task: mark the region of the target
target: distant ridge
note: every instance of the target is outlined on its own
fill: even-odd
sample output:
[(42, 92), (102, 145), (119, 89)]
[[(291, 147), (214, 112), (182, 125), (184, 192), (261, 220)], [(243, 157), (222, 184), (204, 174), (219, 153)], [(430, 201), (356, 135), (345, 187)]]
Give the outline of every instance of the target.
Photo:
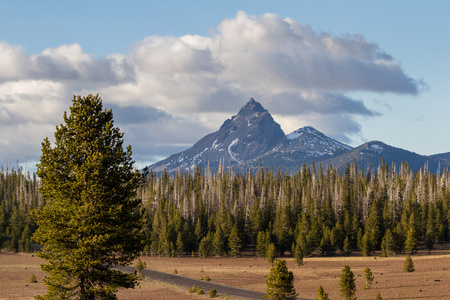
[(220, 168), (227, 169), (231, 168), (236, 172), (244, 173), (250, 170), (256, 170), (260, 165), (269, 169), (279, 169), (283, 172), (298, 172), (303, 165), (310, 165), (314, 162), (323, 166), (332, 166), (341, 170), (345, 169), (346, 164), (355, 161), (358, 168), (365, 170), (376, 170), (383, 160), (390, 165), (394, 163), (399, 169), (402, 162), (407, 162), (411, 170), (415, 171), (427, 164), (429, 170), (434, 172), (450, 166), (450, 152), (428, 156), (421, 155), (385, 144), (379, 141), (372, 141), (355, 148), (328, 137), (311, 126), (302, 127), (287, 135), (282, 130), (279, 124), (275, 122), (270, 113), (258, 102), (251, 98), (240, 110), (237, 114), (224, 122), (219, 130), (204, 137), (197, 142), (190, 148), (167, 158), (150, 166), (153, 171), (160, 172), (164, 170), (168, 172), (187, 171), (192, 171), (199, 165), (204, 171), (207, 167), (213, 174)]

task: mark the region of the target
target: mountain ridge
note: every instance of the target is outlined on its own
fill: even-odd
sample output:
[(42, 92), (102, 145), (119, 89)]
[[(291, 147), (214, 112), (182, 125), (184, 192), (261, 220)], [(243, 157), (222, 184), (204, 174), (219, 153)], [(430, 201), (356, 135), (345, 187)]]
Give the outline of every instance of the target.
[(268, 111), (258, 102), (252, 98), (239, 110), (238, 114), (224, 121), (218, 131), (206, 135), (189, 148), (179, 153), (174, 154), (148, 167), (157, 173), (164, 170), (168, 172), (187, 171), (193, 171), (198, 165), (203, 169), (209, 168), (212, 173), (216, 173), (219, 168), (231, 168), (236, 172), (244, 173), (250, 170), (256, 170), (260, 165), (269, 169), (279, 169), (284, 172), (296, 172), (305, 164), (319, 163), (325, 166), (332, 166), (338, 169), (344, 169), (347, 163), (356, 162), (358, 168), (362, 169), (375, 170), (380, 164), (382, 159), (389, 164), (394, 163), (399, 166), (406, 160), (412, 170), (417, 170), (426, 164), (430, 170), (435, 170), (450, 166), (450, 152), (427, 156), (420, 155), (410, 151), (388, 145), (380, 141), (371, 141), (354, 148), (331, 138), (311, 126), (302, 127), (286, 135)]

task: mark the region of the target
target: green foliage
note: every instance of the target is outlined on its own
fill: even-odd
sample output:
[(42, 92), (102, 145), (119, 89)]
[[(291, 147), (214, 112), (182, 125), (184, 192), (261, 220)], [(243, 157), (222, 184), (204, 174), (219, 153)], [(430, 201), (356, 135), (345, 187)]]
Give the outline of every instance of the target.
[(138, 258), (135, 264), (135, 270), (136, 274), (140, 280), (144, 279), (145, 275), (144, 277), (143, 271), (146, 267), (146, 262), (143, 261), (139, 258)]
[(364, 270), (364, 275), (365, 283), (363, 288), (366, 289), (370, 288), (371, 284), (372, 285), (374, 278), (374, 277), (369, 267), (366, 267)]
[(391, 254), (395, 252), (395, 245), (393, 237), (390, 229), (387, 229), (387, 230), (382, 240), (381, 248), (382, 252), (382, 256), (387, 257), (391, 255)]
[(267, 293), (263, 298), (267, 300), (272, 299), (295, 299), (297, 294), (294, 287), (294, 277), (292, 272), (288, 271), (285, 260), (274, 259), (273, 264), (270, 270), (270, 274), (268, 276), (266, 280), (267, 289)]
[(414, 272), (415, 270), (413, 261), (410, 255), (408, 254), (405, 259), (403, 266), (403, 272)]
[(345, 265), (340, 276), (340, 281), (339, 283), (340, 287), (341, 299), (346, 300), (354, 300), (356, 299), (355, 295), (356, 291), (355, 277), (353, 273), (348, 265)]
[(13, 167), (0, 168), (0, 250), (4, 247), (13, 252), (32, 252), (31, 245), (31, 238), (32, 234), (37, 227), (30, 215), (31, 210), (39, 207), (43, 202), (38, 192), (40, 182), (35, 174), (31, 175), (21, 167), (16, 168), (14, 165)]
[[(191, 173), (162, 174), (150, 173), (148, 182), (140, 191), (145, 200), (145, 211), (148, 224), (145, 229), (150, 242), (148, 246), (153, 254), (170, 255), (179, 253), (181, 241), (187, 253), (197, 252), (206, 255), (238, 255), (246, 244), (256, 244), (256, 255), (267, 257), (268, 247), (272, 242), (279, 255), (288, 249), (295, 256), (292, 244), (299, 245), (305, 257), (319, 251), (326, 255), (333, 255), (337, 251), (349, 256), (353, 250), (358, 249), (365, 255), (372, 255), (373, 251), (381, 250), (384, 256), (401, 253), (405, 248), (408, 232), (412, 227), (416, 231), (412, 245), (417, 245), (417, 241), (433, 241), (445, 242), (449, 239), (450, 187), (443, 183), (448, 182), (450, 175), (446, 172), (435, 175), (425, 168), (416, 173), (411, 172), (406, 163), (391, 169), (382, 161), (377, 171), (368, 173), (351, 163), (343, 174), (331, 166), (325, 169), (304, 166), (299, 173), (285, 174), (261, 167), (254, 172), (239, 174), (221, 168), (217, 174), (211, 174), (209, 170), (202, 170), (198, 167)], [(417, 197), (426, 191), (426, 197)], [(203, 239), (209, 235), (208, 241)]]
[(195, 284), (190, 288), (188, 289), (189, 293), (195, 293), (197, 291), (197, 287)]
[(376, 295), (376, 300), (382, 300), (382, 297), (380, 293), (378, 291)]
[(329, 300), (328, 293), (325, 293), (323, 287), (320, 285), (317, 291), (317, 295), (315, 299), (316, 300)]
[(185, 248), (182, 236), (182, 231), (178, 232), (176, 243), (176, 251), (178, 256), (180, 256), (185, 250)]
[(352, 247), (351, 242), (349, 236), (347, 236), (344, 241), (342, 253), (346, 256), (350, 256), (350, 255), (352, 251)]
[(256, 250), (259, 256), (262, 257), (266, 257), (266, 253), (269, 242), (266, 234), (264, 231), (259, 231), (257, 235)]
[(215, 232), (213, 240), (213, 247), (215, 255), (222, 256), (224, 256), (226, 253), (226, 241), (223, 230), (222, 230), (221, 226), (217, 226), (216, 232)]
[(32, 274), (29, 280), (30, 283), (37, 283), (38, 282), (36, 277), (33, 273), (33, 276)]
[(210, 298), (215, 298), (217, 296), (217, 292), (216, 289), (212, 288), (214, 289), (209, 290), (208, 294)]
[(411, 254), (416, 253), (418, 250), (419, 240), (417, 235), (418, 235), (415, 229), (416, 228), (411, 227), (408, 231), (405, 243), (405, 250)]
[(199, 287), (197, 288), (195, 293), (198, 295), (202, 295), (205, 294), (205, 293), (202, 288)]
[(203, 237), (200, 243), (199, 248), (199, 253), (200, 257), (205, 258), (209, 256), (213, 253), (213, 247), (210, 234), (206, 235), (208, 236)]
[(48, 275), (44, 280), (48, 290), (43, 299), (87, 299), (102, 298), (115, 299), (118, 289), (135, 287), (137, 279), (135, 275), (122, 272), (115, 268), (130, 264), (144, 248), (141, 217), (138, 213), (141, 202), (136, 195), (137, 188), (143, 183), (145, 175), (134, 170), (131, 147), (123, 148), (123, 135), (118, 128), (113, 126), (113, 115), (111, 110), (104, 110), (100, 97), (90, 95), (86, 97), (74, 97), (69, 116), (64, 112), (64, 123), (56, 127), (54, 144), (47, 137), (42, 144), (42, 154), (37, 171), (42, 183), (40, 193), (47, 203), (41, 210), (33, 210), (33, 217), (39, 227), (32, 238), (43, 246), (43, 251), (36, 254), (49, 262), (41, 267)]
[(298, 242), (295, 246), (294, 244), (294, 255), (295, 261), (298, 266), (303, 265), (303, 251), (299, 243)]
[(363, 235), (361, 243), (362, 246), (361, 251), (363, 256), (369, 256), (372, 250), (371, 240), (370, 237), (370, 233), (367, 232)]
[(240, 257), (241, 255), (242, 247), (242, 242), (239, 236), (238, 231), (236, 223), (232, 228), (229, 238), (229, 255), (232, 257)]
[(277, 256), (278, 255), (275, 244), (274, 243), (270, 243), (267, 248), (266, 256), (267, 260), (271, 263), (273, 263)]

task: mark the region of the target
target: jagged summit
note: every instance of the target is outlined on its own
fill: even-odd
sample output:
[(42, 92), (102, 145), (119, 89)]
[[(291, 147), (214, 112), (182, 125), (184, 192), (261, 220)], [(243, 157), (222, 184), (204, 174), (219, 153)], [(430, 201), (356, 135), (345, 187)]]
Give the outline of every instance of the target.
[(243, 106), (239, 112), (238, 115), (245, 115), (255, 113), (262, 113), (267, 111), (268, 110), (264, 109), (262, 105), (258, 102), (253, 99), (255, 98), (250, 98), (246, 105)]
[(212, 169), (216, 168), (221, 163), (228, 165), (238, 165), (246, 161), (254, 159), (272, 150), (283, 142), (286, 138), (279, 124), (275, 122), (269, 112), (258, 102), (251, 98), (240, 110), (238, 114), (227, 120), (223, 124), (217, 132), (209, 134), (185, 151), (178, 154), (173, 155), (167, 159), (152, 166), (156, 171), (165, 166), (167, 169), (172, 170), (181, 168), (187, 170), (198, 164), (203, 167), (209, 164)]

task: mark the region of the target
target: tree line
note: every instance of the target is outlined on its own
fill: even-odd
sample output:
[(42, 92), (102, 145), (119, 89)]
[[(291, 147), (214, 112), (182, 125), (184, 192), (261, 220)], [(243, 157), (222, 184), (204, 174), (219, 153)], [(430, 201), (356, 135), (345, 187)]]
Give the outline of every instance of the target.
[(417, 252), (420, 241), (424, 241), (430, 251), (436, 243), (443, 243), (449, 241), (450, 205), (450, 177), (447, 171), (433, 173), (425, 166), (416, 172), (410, 170), (407, 163), (403, 163), (398, 167), (382, 161), (375, 172), (358, 170), (355, 163), (348, 164), (342, 173), (331, 166), (325, 169), (319, 165), (303, 166), (299, 172), (290, 174), (265, 169), (261, 165), (255, 173), (239, 174), (220, 168), (217, 174), (213, 174), (207, 169), (203, 171), (197, 166), (193, 172), (186, 174), (181, 171), (175, 174), (150, 172), (149, 178), (139, 193), (144, 202), (142, 212), (146, 222), (144, 228), (147, 238), (146, 252), (151, 255), (170, 256), (196, 252), (201, 256), (218, 255), (239, 256), (245, 246), (254, 245), (256, 254), (262, 256), (277, 256), (288, 251), (300, 258), (318, 251), (324, 255), (332, 255), (338, 252), (348, 256), (357, 249), (367, 256), (379, 249), (386, 256), (405, 251), (409, 253)]
[[(303, 166), (299, 172), (292, 174), (266, 169), (260, 166), (257, 171), (241, 174), (221, 168), (216, 175), (197, 166), (192, 173), (179, 172), (175, 174), (150, 172), (147, 180), (137, 193), (143, 201), (141, 212), (144, 222), (143, 230), (147, 239), (145, 253), (152, 255), (171, 256), (197, 252), (202, 256), (218, 255), (239, 256), (245, 247), (251, 245), (257, 255), (274, 257), (288, 251), (299, 256), (307, 256), (316, 251), (328, 256), (338, 252), (347, 256), (357, 249), (367, 256), (378, 249), (386, 256), (405, 251), (411, 253), (417, 252), (420, 240), (431, 250), (436, 243), (448, 242), (450, 235), (450, 177), (447, 170), (434, 173), (425, 166), (414, 174), (404, 162), (399, 168), (394, 164), (390, 166), (383, 161), (375, 172), (359, 170), (354, 163), (348, 165), (343, 173), (332, 167), (324, 168), (319, 165)], [(38, 190), (40, 179), (21, 168), (0, 168), (0, 246), (13, 251), (31, 252), (32, 234), (37, 227), (30, 215), (30, 210), (45, 206)]]

